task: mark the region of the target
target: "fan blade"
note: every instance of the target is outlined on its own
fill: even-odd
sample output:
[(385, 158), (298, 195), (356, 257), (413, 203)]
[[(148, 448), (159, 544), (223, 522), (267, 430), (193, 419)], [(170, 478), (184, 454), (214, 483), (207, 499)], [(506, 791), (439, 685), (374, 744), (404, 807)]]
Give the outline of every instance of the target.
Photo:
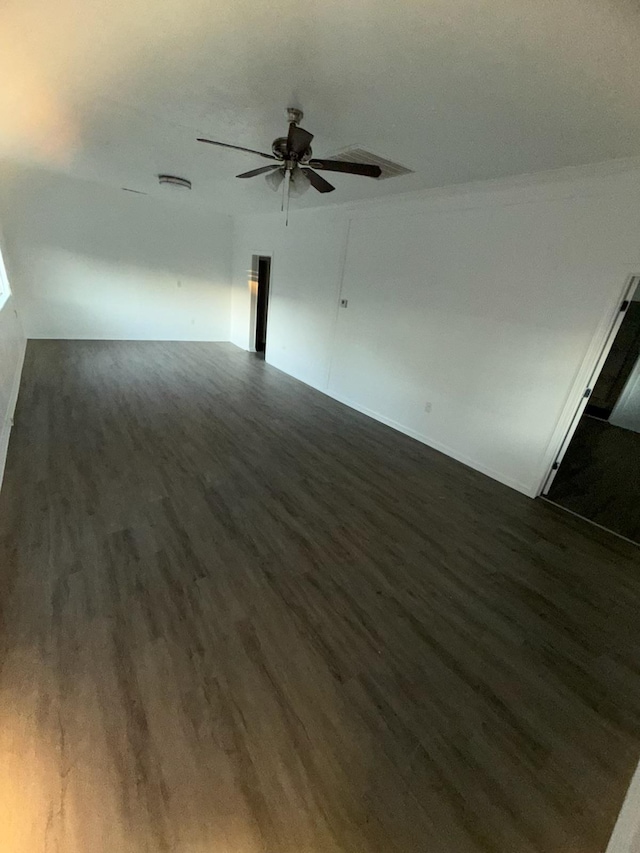
[(269, 166), (261, 167), (235, 176), (238, 178), (248, 178), (260, 175), (280, 168), (280, 165), (270, 165)]
[(312, 186), (318, 191), (322, 193), (327, 193), (335, 190), (335, 187), (311, 169), (309, 168), (303, 168), (302, 170), (307, 176)]
[(232, 149), (254, 154), (267, 159), (274, 160), (279, 159), (271, 154), (269, 154), (255, 150), (207, 139), (203, 138), (197, 138), (197, 141)]
[(377, 178), (381, 176), (381, 168), (370, 164), (354, 163), (329, 159), (323, 160), (313, 159), (308, 162), (308, 165), (314, 168), (324, 170), (347, 173)]
[(289, 156), (293, 155), (297, 158), (303, 155), (309, 147), (312, 140), (314, 138), (312, 134), (292, 123), (289, 125), (289, 132), (287, 140), (287, 151)]

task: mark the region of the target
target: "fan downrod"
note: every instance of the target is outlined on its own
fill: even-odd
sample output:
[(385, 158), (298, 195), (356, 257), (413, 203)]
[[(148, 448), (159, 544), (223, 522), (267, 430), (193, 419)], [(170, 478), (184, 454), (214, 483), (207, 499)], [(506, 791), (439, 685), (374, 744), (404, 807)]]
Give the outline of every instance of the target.
[(298, 125), (303, 118), (304, 114), (302, 110), (294, 107), (289, 107), (286, 111), (287, 115), (287, 119), (288, 123)]

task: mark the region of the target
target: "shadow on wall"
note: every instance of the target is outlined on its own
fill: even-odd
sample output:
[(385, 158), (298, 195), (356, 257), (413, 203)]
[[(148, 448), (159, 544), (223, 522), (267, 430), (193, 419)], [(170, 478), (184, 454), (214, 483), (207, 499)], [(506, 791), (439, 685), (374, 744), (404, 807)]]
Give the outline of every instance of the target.
[(14, 289), (28, 337), (83, 338), (119, 338), (229, 340), (231, 221), (229, 217), (157, 201), (62, 176), (32, 170), (18, 183), (7, 235), (14, 273)]
[[(32, 281), (38, 290), (32, 288), (23, 297), (22, 304), (31, 337), (82, 338), (120, 338), (172, 340), (226, 340), (228, 286), (226, 282), (114, 262), (109, 263), (95, 258), (47, 248), (40, 251), (31, 261)], [(36, 286), (41, 282), (46, 282), (46, 289)]]
[(5, 457), (12, 425), (13, 408), (17, 397), (19, 374), (24, 353), (25, 341), (21, 323), (15, 311), (14, 299), (10, 297), (0, 309), (0, 487), (2, 483)]

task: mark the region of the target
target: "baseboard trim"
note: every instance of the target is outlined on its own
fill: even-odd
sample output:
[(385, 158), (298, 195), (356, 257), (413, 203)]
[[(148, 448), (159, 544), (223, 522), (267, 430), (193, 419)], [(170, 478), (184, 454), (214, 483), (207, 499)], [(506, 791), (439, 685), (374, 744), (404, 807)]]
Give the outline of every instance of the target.
[(440, 452), (449, 457), (531, 498), (537, 498), (537, 491), (536, 487), (521, 482), (489, 467), (481, 464), (459, 452), (454, 448), (431, 438), (427, 435), (414, 430), (395, 420), (387, 417), (345, 396), (330, 391), (326, 388), (310, 382), (270, 361), (268, 351), (265, 358), (266, 363), (288, 376), (365, 415)]
[(541, 495), (540, 499), (564, 512), (571, 514), (571, 515), (584, 521), (591, 525), (632, 545), (637, 548), (640, 548), (640, 543), (637, 542), (627, 537), (622, 534), (594, 521), (583, 515), (574, 511), (551, 499), (545, 495)]
[(455, 448), (433, 439), (427, 435), (414, 430), (398, 422), (341, 395), (328, 392), (324, 392), (329, 396), (346, 405), (430, 447), (507, 486), (532, 498), (536, 496), (532, 488), (489, 467), (483, 465), (459, 452)]
[(18, 398), (26, 349), (26, 339), (22, 344), (21, 350), (16, 367), (7, 410), (5, 415), (0, 434), (0, 490), (2, 486), (11, 432), (13, 424), (13, 420)]

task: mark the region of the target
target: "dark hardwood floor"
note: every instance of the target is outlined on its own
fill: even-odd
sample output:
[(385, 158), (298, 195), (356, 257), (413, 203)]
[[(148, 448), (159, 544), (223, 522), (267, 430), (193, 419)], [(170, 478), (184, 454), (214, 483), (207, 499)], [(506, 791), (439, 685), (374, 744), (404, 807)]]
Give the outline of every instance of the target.
[(554, 502), (634, 541), (640, 543), (640, 434), (585, 415), (580, 421), (547, 497)]
[(228, 344), (30, 341), (0, 506), (0, 849), (5, 853), (422, 853), (603, 853), (640, 752), (640, 564), (638, 549), (542, 501), (531, 501), (472, 470), (325, 397)]

